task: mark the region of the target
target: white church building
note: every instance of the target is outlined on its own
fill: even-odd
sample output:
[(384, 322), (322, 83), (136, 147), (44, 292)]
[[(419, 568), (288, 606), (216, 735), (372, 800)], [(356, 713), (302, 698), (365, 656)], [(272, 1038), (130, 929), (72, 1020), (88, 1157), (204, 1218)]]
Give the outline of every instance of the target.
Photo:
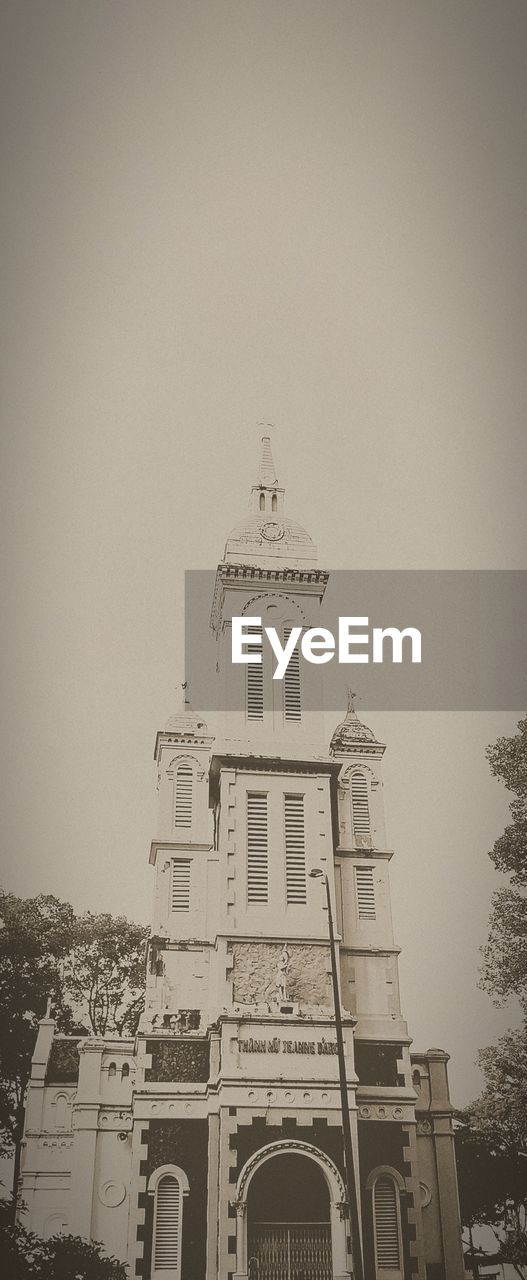
[(103, 1242), (108, 1252), (127, 1262), (133, 1280), (348, 1280), (357, 1255), (346, 1192), (341, 1106), (324, 879), (309, 874), (315, 870), (327, 875), (335, 922), (348, 1095), (365, 1280), (463, 1280), (463, 1264), (446, 1051), (413, 1052), (400, 1001), (397, 948), (391, 918), (389, 871), (392, 854), (385, 829), (382, 767), (385, 747), (357, 716), (352, 700), (328, 743), (315, 682), (322, 680), (322, 667), (303, 668), (297, 654), (282, 681), (273, 682), (267, 664), (234, 667), (230, 659), (230, 618), (258, 615), (284, 635), (292, 626), (315, 627), (328, 579), (309, 534), (287, 515), (266, 436), (248, 515), (229, 536), (217, 574), (211, 617), (217, 643), (218, 678), (234, 696), (216, 737), (201, 715), (185, 704), (157, 735), (155, 751), (159, 796), (159, 826), (150, 853), (155, 889), (144, 1014), (135, 1040), (57, 1035), (51, 1016), (40, 1023), (28, 1094), (20, 1192), (28, 1210), (24, 1223), (44, 1237), (61, 1230)]

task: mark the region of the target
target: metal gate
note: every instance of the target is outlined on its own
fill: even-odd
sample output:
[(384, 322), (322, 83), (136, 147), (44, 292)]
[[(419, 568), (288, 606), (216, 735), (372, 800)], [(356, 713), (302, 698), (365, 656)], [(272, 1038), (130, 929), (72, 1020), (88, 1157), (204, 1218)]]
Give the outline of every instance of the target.
[(249, 1280), (332, 1280), (333, 1273), (332, 1264), (330, 1224), (326, 1223), (255, 1223), (250, 1231), (249, 1244)]

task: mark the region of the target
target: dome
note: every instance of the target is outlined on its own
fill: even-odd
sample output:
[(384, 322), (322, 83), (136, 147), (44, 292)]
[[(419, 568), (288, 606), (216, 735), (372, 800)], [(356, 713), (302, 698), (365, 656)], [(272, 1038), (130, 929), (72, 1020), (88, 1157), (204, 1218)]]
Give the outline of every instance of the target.
[(193, 736), (201, 737), (208, 732), (208, 727), (201, 714), (193, 710), (188, 699), (188, 686), (185, 682), (182, 686), (181, 704), (179, 710), (169, 718), (165, 725), (164, 732), (185, 735), (186, 737)]
[(355, 695), (348, 691), (348, 708), (345, 719), (336, 727), (331, 738), (330, 751), (332, 755), (352, 752), (356, 745), (370, 742), (377, 743), (374, 732), (360, 721), (355, 710), (354, 703)]
[(170, 733), (175, 733), (184, 734), (187, 736), (201, 736), (207, 733), (208, 729), (207, 724), (198, 713), (190, 711), (186, 713), (181, 712), (172, 715), (166, 723), (164, 731)]
[(226, 563), (258, 564), (264, 567), (276, 567), (281, 561), (284, 567), (297, 568), (314, 568), (317, 564), (317, 551), (312, 539), (300, 524), (286, 516), (276, 519), (271, 519), (264, 514), (260, 516), (250, 514), (236, 526), (227, 538), (224, 557)]

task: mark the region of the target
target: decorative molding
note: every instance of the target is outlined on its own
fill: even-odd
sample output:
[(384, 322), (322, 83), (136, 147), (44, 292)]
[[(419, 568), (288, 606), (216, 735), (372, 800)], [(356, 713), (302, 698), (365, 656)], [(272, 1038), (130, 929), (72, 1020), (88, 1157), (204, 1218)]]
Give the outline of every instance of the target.
[(420, 1195), (420, 1199), (421, 1207), (426, 1207), (430, 1204), (432, 1199), (432, 1195), (431, 1191), (429, 1187), (423, 1180), (419, 1182)]
[(377, 1120), (386, 1121), (395, 1120), (401, 1122), (413, 1118), (411, 1106), (404, 1107), (391, 1104), (364, 1104), (359, 1106), (358, 1111), (358, 1115), (360, 1119), (369, 1120)]
[(171, 1176), (176, 1178), (180, 1184), (184, 1196), (188, 1195), (190, 1190), (188, 1177), (182, 1168), (173, 1164), (165, 1164), (156, 1168), (150, 1177), (147, 1186), (147, 1191), (149, 1195), (155, 1192), (159, 1182), (164, 1176)]
[(98, 1197), (100, 1202), (107, 1207), (112, 1208), (118, 1207), (124, 1201), (126, 1194), (125, 1184), (119, 1181), (109, 1180), (99, 1186)]
[(404, 1194), (405, 1188), (405, 1181), (401, 1174), (393, 1166), (381, 1165), (375, 1167), (368, 1176), (366, 1183), (366, 1190), (371, 1190), (378, 1178), (385, 1176), (390, 1177), (396, 1184), (400, 1192)]
[(327, 1155), (318, 1148), (307, 1143), (292, 1139), (282, 1139), (269, 1144), (257, 1151), (246, 1163), (239, 1176), (237, 1190), (237, 1202), (247, 1199), (248, 1187), (254, 1173), (259, 1166), (275, 1156), (286, 1153), (303, 1155), (317, 1163), (324, 1173), (330, 1194), (330, 1198), (333, 1203), (340, 1203), (345, 1201), (345, 1188), (339, 1171)]

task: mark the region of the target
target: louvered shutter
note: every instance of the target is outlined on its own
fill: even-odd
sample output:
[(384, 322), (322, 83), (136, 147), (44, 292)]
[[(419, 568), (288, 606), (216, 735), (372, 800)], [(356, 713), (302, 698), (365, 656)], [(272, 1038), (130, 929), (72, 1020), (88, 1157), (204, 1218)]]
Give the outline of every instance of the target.
[[(300, 655), (297, 643), (292, 654), (286, 671), (283, 678), (284, 717), (286, 721), (301, 721), (301, 688), (300, 665)], [(288, 641), (292, 628), (287, 626), (284, 630), (284, 644)]]
[(357, 906), (359, 919), (368, 919), (375, 920), (376, 916), (375, 897), (373, 870), (372, 866), (367, 865), (362, 867), (355, 867)]
[(168, 1174), (161, 1178), (158, 1184), (156, 1194), (155, 1237), (154, 1246), (154, 1274), (171, 1271), (177, 1278), (180, 1274), (182, 1197), (179, 1180), (172, 1175)]
[(173, 912), (188, 912), (190, 909), (190, 868), (191, 864), (189, 859), (172, 859), (171, 907)]
[(358, 772), (352, 775), (351, 784), (351, 795), (354, 833), (357, 838), (365, 837), (370, 835), (370, 821), (367, 779), (363, 773)]
[(192, 825), (193, 773), (191, 764), (183, 763), (177, 767), (175, 782), (176, 786), (175, 793), (175, 827), (189, 829)]
[(248, 628), (249, 643), (246, 650), (253, 656), (259, 655), (261, 659), (260, 663), (248, 662), (246, 670), (246, 711), (248, 720), (254, 721), (263, 719), (264, 709), (264, 675), (263, 652), (260, 631), (253, 634), (259, 638), (251, 639), (252, 629)]
[(383, 1269), (398, 1270), (400, 1266), (400, 1255), (397, 1198), (397, 1190), (393, 1179), (388, 1176), (381, 1176), (376, 1180), (374, 1190), (374, 1210), (376, 1257), (377, 1269)]
[(305, 904), (307, 899), (306, 886), (304, 798), (303, 795), (285, 795), (284, 800), (285, 832), (286, 887), (286, 900), (288, 904)]
[(247, 798), (247, 891), (248, 903), (267, 903), (268, 899), (268, 799), (266, 793), (248, 793)]

